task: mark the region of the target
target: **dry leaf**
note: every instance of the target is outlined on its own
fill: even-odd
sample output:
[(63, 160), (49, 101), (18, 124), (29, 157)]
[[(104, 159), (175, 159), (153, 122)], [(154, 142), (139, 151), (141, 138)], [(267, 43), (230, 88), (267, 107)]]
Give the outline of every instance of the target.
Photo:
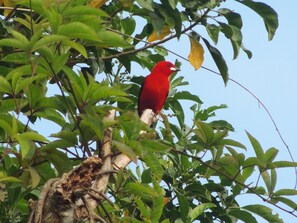
[(191, 46), (190, 53), (188, 57), (189, 61), (191, 64), (195, 69), (196, 70), (200, 68), (204, 60), (204, 50), (201, 44), (193, 38), (192, 37), (188, 37), (190, 38)]
[(152, 31), (154, 32), (148, 37), (148, 42), (152, 42), (157, 40), (161, 40), (165, 37), (171, 33), (169, 26), (163, 26), (163, 29), (161, 34), (157, 35), (156, 31)]
[(99, 8), (107, 2), (107, 0), (92, 0), (89, 5), (90, 6), (94, 8)]

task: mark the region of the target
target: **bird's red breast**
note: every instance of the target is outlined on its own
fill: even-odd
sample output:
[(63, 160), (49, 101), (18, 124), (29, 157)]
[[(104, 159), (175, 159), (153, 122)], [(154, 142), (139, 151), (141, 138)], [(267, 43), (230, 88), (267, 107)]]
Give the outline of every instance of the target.
[(164, 104), (168, 94), (170, 85), (169, 84), (169, 76), (174, 72), (179, 70), (170, 62), (166, 61), (162, 61), (157, 63), (150, 73), (145, 79), (141, 87), (138, 99), (138, 113), (140, 117), (145, 109), (152, 109), (155, 114), (160, 112)]

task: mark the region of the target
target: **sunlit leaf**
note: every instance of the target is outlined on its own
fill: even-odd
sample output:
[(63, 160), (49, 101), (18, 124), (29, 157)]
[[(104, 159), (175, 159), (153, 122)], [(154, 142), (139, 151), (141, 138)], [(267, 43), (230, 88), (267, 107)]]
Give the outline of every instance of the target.
[(195, 39), (197, 38), (189, 37), (191, 45), (190, 53), (188, 57), (188, 59), (191, 64), (195, 69), (196, 70), (200, 68), (204, 60), (204, 50), (201, 44)]
[(215, 207), (217, 206), (213, 203), (204, 203), (202, 204), (201, 204), (195, 207), (195, 208), (190, 211), (190, 214), (191, 222), (193, 221), (199, 216), (205, 212), (205, 210), (213, 207)]

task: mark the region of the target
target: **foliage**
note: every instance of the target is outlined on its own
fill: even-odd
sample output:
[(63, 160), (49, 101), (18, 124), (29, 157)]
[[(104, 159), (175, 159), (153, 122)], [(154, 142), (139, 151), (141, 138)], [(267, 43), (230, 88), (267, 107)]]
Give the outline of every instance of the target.
[[(238, 196), (243, 194), (258, 195), (267, 202), (276, 205), (280, 203), (293, 213), (297, 205), (288, 197), (297, 193), (291, 189), (276, 189), (277, 169), (293, 167), (297, 164), (287, 161), (276, 161), (277, 148), (264, 150), (256, 139), (249, 133), (247, 134), (256, 155), (248, 158), (245, 154), (246, 146), (228, 137), (228, 132), (234, 130), (231, 124), (223, 120), (215, 120), (215, 111), (227, 107), (223, 105), (203, 108), (201, 99), (187, 91), (180, 91), (178, 87), (189, 84), (180, 76), (173, 75), (171, 81), (171, 92), (164, 108), (174, 112), (174, 119), (164, 116), (157, 128), (150, 128), (142, 124), (135, 111), (137, 96), (142, 78), (136, 77), (130, 78), (131, 66), (135, 63), (150, 69), (156, 62), (164, 59), (168, 52), (161, 44), (184, 35), (189, 35), (192, 45), (191, 60), (201, 65), (204, 56), (196, 57), (197, 45), (200, 53), (207, 49), (214, 60), (226, 84), (228, 80), (228, 67), (220, 51), (210, 43), (217, 44), (220, 33), (230, 40), (235, 59), (241, 49), (251, 58), (251, 52), (243, 47), (242, 22), (240, 14), (224, 7), (224, 2), (217, 0), (163, 0), (156, 2), (150, 0), (88, 1), (21, 0), (16, 2), (17, 8), (1, 18), (0, 105), (0, 153), (1, 157), (0, 176), (0, 222), (26, 222), (29, 215), (28, 203), (30, 199), (37, 200), (43, 185), (50, 179), (60, 177), (90, 156), (100, 154), (100, 144), (108, 127), (113, 127), (113, 153), (121, 152), (135, 160), (137, 156), (143, 168), (137, 166), (136, 171), (121, 169), (110, 183), (108, 193), (114, 200), (113, 205), (104, 201), (97, 211), (108, 222), (191, 222), (195, 220), (202, 222), (234, 222), (238, 219), (244, 222), (257, 222), (254, 213), (269, 222), (283, 222), (277, 214), (273, 215), (270, 207), (253, 203), (242, 207), (238, 202)], [(247, 0), (237, 0), (233, 3), (242, 4), (250, 8), (262, 17), (268, 34), (271, 40), (278, 26), (277, 13), (266, 4)], [(181, 100), (192, 101), (192, 123), (185, 123), (185, 116), (190, 113), (181, 106)], [(112, 109), (117, 109), (117, 117), (110, 122), (103, 117)], [(202, 36), (195, 29), (198, 24), (207, 31), (208, 36)], [(38, 122), (47, 130), (45, 134), (38, 130)], [(138, 18), (144, 21), (143, 29), (139, 23)], [(145, 134), (140, 135), (140, 130), (147, 130)], [(255, 175), (259, 180), (254, 183)]]

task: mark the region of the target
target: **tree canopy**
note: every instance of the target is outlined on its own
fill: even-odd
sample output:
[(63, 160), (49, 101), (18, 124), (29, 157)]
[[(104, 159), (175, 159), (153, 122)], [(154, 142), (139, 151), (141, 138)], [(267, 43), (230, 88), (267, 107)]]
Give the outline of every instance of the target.
[[(253, 53), (244, 47), (242, 29), (243, 23), (240, 13), (224, 6), (225, 0), (163, 0), (154, 2), (150, 0), (76, 0), (18, 0), (14, 1), (2, 1), (0, 31), (1, 60), (0, 67), (0, 222), (7, 222), (177, 222), (238, 222), (257, 223), (256, 215), (268, 222), (279, 223), (284, 222), (277, 213), (273, 215), (271, 205), (296, 217), (296, 203), (289, 197), (297, 194), (296, 189), (285, 188), (277, 189), (277, 169), (282, 168), (295, 168), (297, 164), (292, 161), (276, 161), (278, 148), (262, 148), (261, 144), (251, 133), (246, 132), (251, 144), (246, 146), (228, 136), (235, 129), (225, 120), (217, 120), (215, 114), (218, 110), (226, 108), (225, 104), (206, 107), (198, 96), (179, 88), (189, 85), (182, 74), (170, 76), (170, 92), (164, 107), (171, 115), (161, 114), (157, 123), (152, 123), (152, 115), (138, 117), (136, 110), (138, 92), (144, 77), (133, 76), (132, 67), (137, 65), (150, 70), (158, 61), (165, 60), (168, 53), (177, 55), (175, 63), (178, 67), (185, 63), (191, 63), (196, 70), (203, 64), (205, 50), (209, 52), (224, 83), (228, 82), (228, 66), (216, 44), (223, 38), (230, 39), (234, 60), (242, 50), (250, 59)], [(252, 10), (250, 15), (262, 17), (268, 36), (271, 41), (278, 27), (277, 13), (267, 4), (250, 0), (233, 0), (234, 4), (240, 4)], [(189, 36), (191, 48), (187, 59), (161, 45), (165, 43), (176, 44), (180, 37)], [(266, 204), (251, 203), (243, 207), (238, 201), (240, 195), (259, 196)], [(186, 111), (182, 104), (183, 99), (192, 102), (191, 111)], [(40, 123), (47, 133), (43, 135), (35, 123)], [(245, 150), (254, 149), (254, 156), (247, 156)], [(193, 122), (187, 124), (185, 117), (190, 115)], [(132, 168), (126, 167), (132, 160)]]

